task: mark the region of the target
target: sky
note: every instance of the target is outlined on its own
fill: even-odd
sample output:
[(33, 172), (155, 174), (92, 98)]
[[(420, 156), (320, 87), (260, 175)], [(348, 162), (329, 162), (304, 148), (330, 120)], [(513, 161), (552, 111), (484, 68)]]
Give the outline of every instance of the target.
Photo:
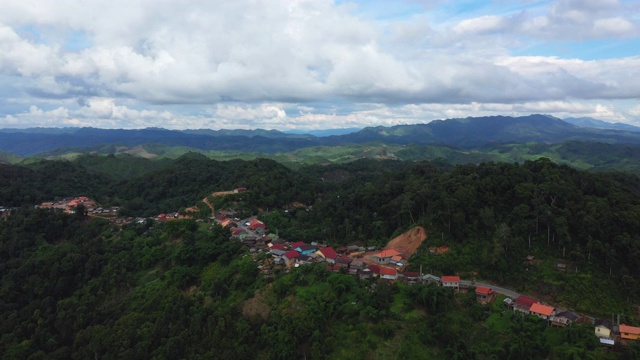
[(311, 130), (422, 123), (438, 119), (473, 116), (547, 114), (561, 118), (585, 117), (640, 126), (640, 0), (485, 0), (334, 0), (3, 0), (0, 15), (0, 128), (63, 127), (202, 129), (244, 129)]

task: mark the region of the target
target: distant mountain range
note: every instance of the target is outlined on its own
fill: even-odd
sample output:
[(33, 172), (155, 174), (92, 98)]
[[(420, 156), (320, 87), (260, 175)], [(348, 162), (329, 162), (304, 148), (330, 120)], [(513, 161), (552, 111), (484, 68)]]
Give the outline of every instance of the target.
[(497, 116), (435, 120), (425, 124), (369, 127), (356, 131), (345, 129), (343, 133), (335, 129), (318, 135), (286, 133), (274, 130), (169, 130), (158, 128), (151, 128), (135, 130), (84, 128), (56, 128), (0, 129), (0, 151), (21, 156), (30, 156), (56, 150), (57, 154), (67, 151), (96, 151), (107, 152), (119, 146), (130, 147), (147, 144), (157, 144), (169, 146), (181, 146), (204, 150), (231, 150), (247, 152), (278, 153), (315, 146), (329, 146), (377, 142), (389, 144), (442, 145), (461, 148), (475, 148), (492, 144), (502, 144), (531, 142), (549, 144), (559, 143), (572, 140), (593, 141), (614, 144), (640, 144), (640, 128), (624, 124), (612, 124), (589, 118), (571, 118), (563, 120), (551, 116), (535, 114), (521, 117)]
[(563, 119), (564, 121), (577, 126), (590, 128), (603, 129), (608, 129), (625, 131), (640, 132), (640, 127), (622, 123), (611, 123), (587, 117), (575, 118), (570, 117)]

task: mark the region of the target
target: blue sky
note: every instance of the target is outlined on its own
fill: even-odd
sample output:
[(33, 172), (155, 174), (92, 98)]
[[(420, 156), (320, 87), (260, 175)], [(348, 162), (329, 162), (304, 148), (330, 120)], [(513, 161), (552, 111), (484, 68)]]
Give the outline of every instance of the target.
[(226, 128), (305, 129), (344, 128), (429, 122), (434, 119), (469, 116), (547, 114), (559, 117), (592, 117), (607, 121), (640, 125), (640, 0), (515, 0), (473, 1), (433, 0), (357, 1), (305, 0), (167, 1), (143, 0), (5, 0), (0, 15), (0, 127), (24, 128), (31, 127), (93, 126), (107, 128)]

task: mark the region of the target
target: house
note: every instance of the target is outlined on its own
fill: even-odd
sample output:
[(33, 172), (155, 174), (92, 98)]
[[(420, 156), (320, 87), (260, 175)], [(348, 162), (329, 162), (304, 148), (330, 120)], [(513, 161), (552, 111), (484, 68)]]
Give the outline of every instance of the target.
[(252, 230), (260, 229), (260, 228), (264, 229), (266, 226), (263, 222), (255, 218), (254, 218), (250, 220), (249, 224), (249, 229)]
[(373, 276), (378, 276), (380, 273), (381, 267), (377, 265), (375, 265), (371, 264), (373, 265), (368, 265), (368, 269), (371, 270)]
[(441, 279), (441, 285), (444, 287), (450, 287), (459, 290), (460, 286), (460, 277), (458, 276), (442, 276)]
[(623, 324), (619, 324), (619, 330), (621, 339), (626, 340), (638, 340), (640, 337), (640, 327), (636, 327)]
[(392, 257), (396, 256), (401, 254), (397, 251), (393, 249), (386, 249), (388, 250), (383, 250), (377, 254), (373, 255), (373, 259), (377, 262), (382, 264), (386, 264), (390, 262)]
[(327, 270), (336, 272), (340, 271), (341, 267), (338, 265), (327, 265)]
[(286, 254), (286, 251), (282, 250), (276, 249), (271, 248), (270, 251), (274, 256), (282, 256)]
[(309, 257), (311, 262), (322, 262), (325, 260), (321, 256), (314, 252), (309, 254), (305, 256), (307, 256)]
[(441, 278), (431, 274), (427, 274), (422, 277), (423, 282), (428, 283), (438, 283), (438, 285), (441, 281)]
[(358, 275), (360, 278), (361, 279), (368, 279), (372, 277), (372, 272), (369, 268), (365, 268), (358, 271)]
[(324, 258), (325, 261), (332, 264), (335, 263), (335, 259), (337, 258), (337, 252), (331, 247), (326, 247), (316, 251), (317, 254)]
[(576, 323), (581, 324), (595, 324), (595, 318), (594, 318), (584, 315), (580, 316), (575, 320)]
[(541, 304), (542, 303), (534, 303), (530, 308), (530, 313), (539, 317), (548, 321), (554, 312), (555, 309), (553, 307)]
[(382, 279), (393, 280), (397, 279), (397, 270), (395, 269), (383, 267), (381, 267), (380, 270), (380, 276)]
[(357, 260), (352, 260), (350, 264), (350, 268), (359, 270), (365, 268), (365, 264), (361, 261)]
[(348, 257), (343, 255), (344, 256), (337, 257), (335, 260), (336, 265), (340, 265), (339, 266), (344, 268), (348, 268), (349, 264), (351, 263), (352, 259)]
[(578, 320), (579, 316), (569, 311), (563, 311), (558, 313), (550, 318), (552, 326), (565, 327)]
[(394, 263), (400, 266), (401, 266), (403, 258), (399, 255), (394, 255), (396, 256), (392, 256), (390, 260), (391, 263)]
[(520, 295), (515, 301), (513, 307), (514, 311), (519, 311), (528, 314), (530, 313), (530, 309), (532, 305), (538, 302), (538, 300), (534, 298), (529, 297), (522, 295)]
[(294, 248), (294, 249), (304, 255), (307, 255), (316, 251), (317, 248), (315, 246), (308, 244), (303, 244), (301, 245)]
[(291, 248), (294, 249), (295, 249), (300, 246), (304, 245), (306, 244), (302, 241), (297, 241), (299, 242), (295, 242), (291, 244)]
[(351, 246), (347, 246), (346, 250), (347, 254), (351, 254), (359, 251), (359, 246), (355, 245), (349, 245)]
[(297, 258), (300, 254), (298, 251), (294, 250), (289, 250), (291, 251), (286, 252), (283, 256), (284, 261), (286, 265), (290, 265), (290, 264), (295, 262)]
[(403, 273), (403, 276), (408, 280), (413, 280), (415, 281), (420, 279), (420, 273), (415, 271), (406, 271), (406, 269)]
[(611, 322), (607, 320), (596, 320), (595, 322), (595, 326), (594, 331), (596, 336), (600, 338), (611, 338), (613, 328)]
[(287, 248), (286, 244), (274, 244), (272, 243), (270, 247), (271, 250), (287, 250)]
[(491, 302), (493, 300), (495, 295), (495, 291), (490, 288), (482, 286), (477, 286), (475, 291), (476, 297), (476, 299), (479, 303), (484, 304)]
[(412, 284), (416, 282), (421, 282), (421, 277), (419, 272), (411, 271), (407, 271), (405, 270), (402, 274), (402, 275), (404, 279), (407, 283)]
[(311, 262), (311, 258), (308, 256), (303, 254), (299, 254), (296, 258), (296, 262), (300, 264), (305, 264)]

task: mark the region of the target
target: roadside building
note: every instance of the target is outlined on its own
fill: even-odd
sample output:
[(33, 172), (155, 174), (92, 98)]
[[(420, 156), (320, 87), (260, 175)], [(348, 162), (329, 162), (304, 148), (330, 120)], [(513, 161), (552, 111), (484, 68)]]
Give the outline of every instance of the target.
[(530, 309), (532, 305), (538, 302), (538, 300), (534, 298), (528, 297), (524, 295), (520, 295), (515, 301), (513, 307), (514, 311), (519, 311), (528, 314), (530, 313)]
[(456, 289), (454, 290), (459, 290), (460, 288), (460, 277), (458, 276), (442, 276), (441, 279), (441, 285), (444, 287), (448, 287)]
[(638, 340), (640, 337), (640, 327), (636, 327), (623, 324), (619, 324), (619, 330), (621, 339), (626, 340)]
[(485, 304), (490, 302), (493, 301), (495, 295), (495, 291), (490, 288), (482, 286), (477, 286), (475, 292), (477, 301), (482, 304)]
[(594, 331), (596, 336), (602, 338), (612, 338), (612, 333), (613, 327), (610, 321), (606, 320), (596, 320), (594, 325)]
[(530, 308), (530, 313), (539, 317), (543, 319), (548, 320), (553, 314), (555, 309), (553, 307), (541, 304), (542, 303), (534, 303)]

